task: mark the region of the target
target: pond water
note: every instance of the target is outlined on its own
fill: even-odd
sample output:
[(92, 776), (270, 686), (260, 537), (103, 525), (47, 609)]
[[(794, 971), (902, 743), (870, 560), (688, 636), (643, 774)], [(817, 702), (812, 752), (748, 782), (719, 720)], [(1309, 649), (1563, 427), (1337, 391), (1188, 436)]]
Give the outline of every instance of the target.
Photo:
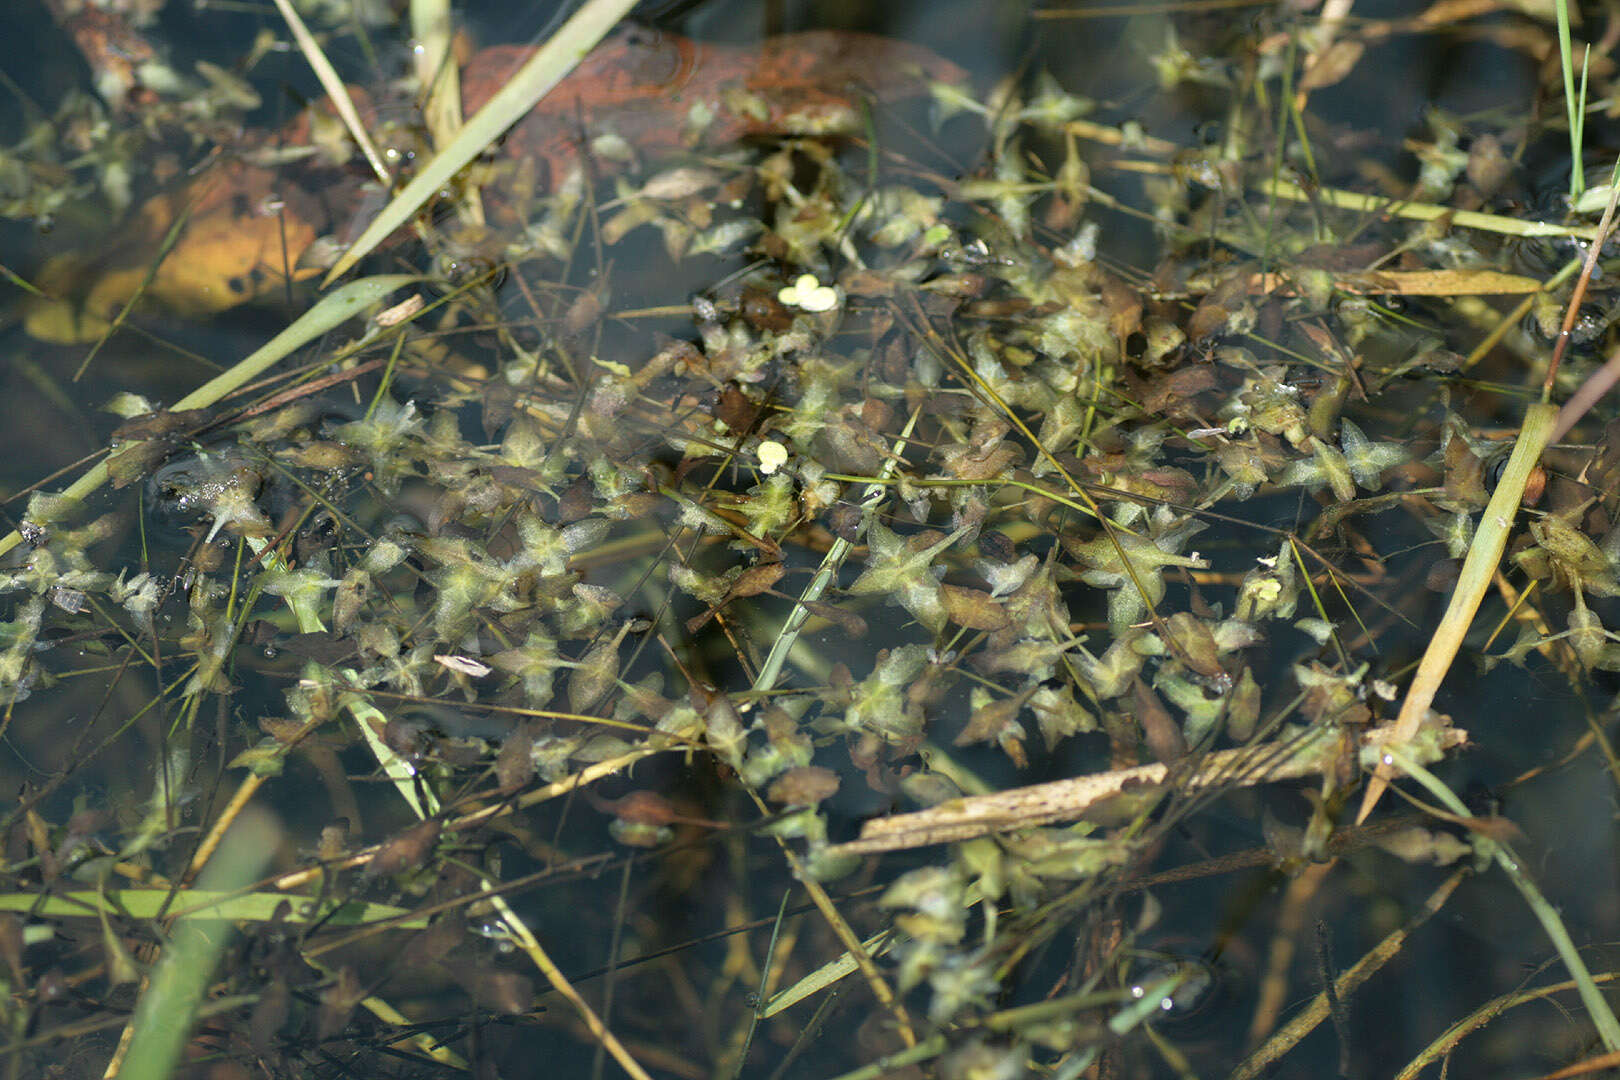
[[(392, 324), (338, 319), (219, 399), (174, 404), (316, 310), (322, 241), (347, 242), (387, 199), (335, 119), (304, 113), (323, 94), (272, 8), (170, 2), (140, 31), (182, 77), (171, 89), (148, 70), (121, 109), (97, 103), (87, 59), (33, 0), (0, 15), (3, 37), (37, 45), (0, 63), (18, 107), (0, 118), (3, 264), (43, 296), (10, 284), (0, 328), (0, 492), (21, 538), (0, 560), (0, 783), (6, 791), (4, 1052), (13, 1075), (102, 1075), (128, 1022), (162, 994), (199, 887), (236, 894), (189, 925), (230, 926), (219, 961), (197, 962), (202, 1016), (180, 1051), (186, 1075), (565, 1076), (1380, 1076), (1439, 1071), (1445, 1032), (1474, 1017), (1448, 1059), (1458, 1075), (1539, 1075), (1604, 1052), (1605, 1024), (1573, 989), (1490, 1010), (1569, 977), (1568, 962), (1497, 859), (1501, 844), (1543, 892), (1598, 985), (1607, 985), (1618, 933), (1614, 758), (1620, 431), (1608, 399), (1555, 444), (1462, 649), (1404, 755), (1428, 755), (1436, 789), (1405, 779), (1358, 825), (1365, 783), (1450, 598), (1545, 366), (1570, 285), (1540, 286), (1585, 249), (1567, 236), (1512, 237), (1517, 222), (1564, 228), (1569, 153), (1552, 23), (1518, 7), (1232, 3), (705, 3), (647, 8), (359, 273), (425, 275), (384, 295), (425, 302)], [(399, 174), (420, 168), (436, 138), (415, 107), (405, 30), (386, 4), (311, 3), (306, 13)], [(494, 1), (459, 5), (470, 94), (487, 95), (523, 58), (478, 48), (541, 40), (567, 12)], [(1613, 347), (1612, 265), (1601, 266), (1552, 398), (1566, 400)], [(1609, 60), (1593, 64), (1587, 167), (1614, 153)], [(109, 448), (108, 482), (75, 504), (48, 498)], [(861, 960), (825, 986), (812, 976), (863, 940)], [(1483, 824), (1437, 809), (1445, 784)]]

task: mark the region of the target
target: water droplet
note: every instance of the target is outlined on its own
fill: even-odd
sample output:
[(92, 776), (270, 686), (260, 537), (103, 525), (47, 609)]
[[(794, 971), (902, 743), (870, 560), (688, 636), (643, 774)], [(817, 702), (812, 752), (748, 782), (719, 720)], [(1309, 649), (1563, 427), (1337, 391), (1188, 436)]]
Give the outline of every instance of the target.
[(1133, 998), (1140, 999), (1168, 979), (1179, 978), (1179, 982), (1167, 993), (1163, 993), (1157, 1004), (1160, 1011), (1171, 1019), (1185, 1018), (1201, 1010), (1213, 999), (1217, 983), (1216, 971), (1211, 964), (1199, 957), (1156, 954), (1159, 959), (1134, 977), (1128, 991)]

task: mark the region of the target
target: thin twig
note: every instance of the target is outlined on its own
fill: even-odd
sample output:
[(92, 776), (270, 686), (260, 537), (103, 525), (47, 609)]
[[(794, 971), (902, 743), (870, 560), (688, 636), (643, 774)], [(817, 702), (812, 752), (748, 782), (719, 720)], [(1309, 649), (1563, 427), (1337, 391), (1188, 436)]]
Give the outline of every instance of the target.
[[(926, 810), (867, 821), (859, 839), (827, 848), (828, 855), (862, 855), (964, 840), (984, 835), (1074, 820), (1105, 799), (1172, 781), (1172, 768), (1160, 762), (980, 795), (954, 799)], [(1191, 773), (1177, 779), (1180, 787), (1190, 790), (1225, 784), (1248, 786), (1311, 775), (1331, 766), (1340, 749), (1336, 730), (1324, 727), (1286, 745), (1267, 743), (1209, 753)], [(1393, 723), (1363, 732), (1360, 745), (1371, 747), (1407, 740)], [(1465, 730), (1447, 726), (1441, 730), (1441, 741), (1448, 749), (1466, 744)]]

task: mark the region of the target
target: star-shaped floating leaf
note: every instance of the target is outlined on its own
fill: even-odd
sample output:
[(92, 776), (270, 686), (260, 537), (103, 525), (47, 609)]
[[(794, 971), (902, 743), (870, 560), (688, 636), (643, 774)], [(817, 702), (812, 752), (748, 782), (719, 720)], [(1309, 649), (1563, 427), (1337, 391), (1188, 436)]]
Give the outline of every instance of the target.
[(263, 579), (263, 589), (266, 593), (284, 598), (291, 604), (317, 604), (322, 593), (338, 586), (340, 582), (315, 569), (306, 567), (295, 570), (273, 569), (265, 572)]
[(866, 570), (845, 590), (850, 595), (894, 594), (908, 587), (914, 588), (920, 584), (938, 582), (929, 569), (934, 559), (966, 532), (966, 527), (960, 528), (947, 536), (929, 543), (927, 534), (904, 538), (875, 520), (868, 529), (869, 556)]
[(1426, 519), (1425, 523), (1430, 532), (1445, 543), (1449, 557), (1460, 560), (1466, 553), (1474, 536), (1473, 518), (1468, 514), (1459, 512), (1443, 517), (1435, 517)]
[(871, 733), (892, 742), (903, 742), (921, 736), (923, 719), (920, 707), (908, 699), (904, 691), (922, 672), (928, 661), (926, 648), (914, 643), (898, 647), (881, 656), (870, 675), (852, 688), (851, 702), (845, 712), (842, 723), (848, 730)]
[(498, 669), (520, 677), (523, 681), (525, 692), (532, 707), (543, 707), (552, 696), (553, 673), (560, 664), (555, 639), (545, 632), (531, 629), (524, 644), (495, 654), (489, 660)]
[[(1161, 567), (1172, 566), (1207, 569), (1209, 563), (1196, 555), (1184, 556), (1162, 547), (1155, 539), (1115, 528), (1113, 540), (1106, 534), (1084, 543), (1069, 545), (1069, 551), (1085, 565), (1102, 574), (1115, 575), (1122, 581), (1128, 580), (1121, 554), (1130, 560), (1132, 568), (1138, 574), (1156, 573)], [(1087, 577), (1089, 583), (1107, 585), (1103, 582)]]
[(1381, 486), (1381, 475), (1384, 470), (1406, 462), (1411, 457), (1406, 448), (1394, 442), (1371, 442), (1358, 426), (1347, 418), (1341, 422), (1341, 446), (1346, 465), (1358, 485), (1367, 491), (1377, 491)]
[[(1195, 553), (1190, 556), (1179, 555), (1176, 550), (1190, 537), (1191, 532), (1176, 531), (1152, 538), (1116, 529), (1117, 547), (1108, 536), (1101, 536), (1085, 543), (1068, 545), (1069, 550), (1083, 563), (1092, 568), (1080, 572), (1080, 580), (1097, 587), (1112, 590), (1108, 600), (1110, 625), (1117, 634), (1142, 617), (1163, 598), (1165, 589), (1161, 571), (1167, 566), (1207, 569), (1209, 564)], [(1120, 558), (1122, 551), (1129, 564)]]
[(1298, 486), (1314, 489), (1326, 485), (1330, 486), (1339, 502), (1351, 502), (1356, 494), (1353, 476), (1343, 454), (1323, 440), (1314, 438), (1313, 456), (1294, 461), (1277, 477), (1278, 486)]
[(1035, 555), (1029, 553), (1015, 563), (1002, 563), (986, 559), (978, 560), (977, 565), (982, 577), (991, 585), (990, 596), (996, 598), (1012, 593), (1023, 585), (1038, 567), (1039, 561)]
[(1267, 462), (1257, 439), (1250, 433), (1247, 438), (1234, 440), (1222, 439), (1217, 443), (1215, 451), (1216, 459), (1222, 469), (1240, 489), (1240, 493), (1249, 493), (1268, 479)]

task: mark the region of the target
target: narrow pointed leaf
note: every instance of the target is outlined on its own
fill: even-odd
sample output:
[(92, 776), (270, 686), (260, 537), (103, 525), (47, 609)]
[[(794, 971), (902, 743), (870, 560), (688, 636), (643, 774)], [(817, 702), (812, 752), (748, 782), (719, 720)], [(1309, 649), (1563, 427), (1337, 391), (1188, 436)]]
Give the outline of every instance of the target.
[(454, 140), (440, 151), (387, 206), (335, 264), (324, 282), (328, 286), (412, 217), (438, 191), (558, 84), (634, 5), (634, 0), (590, 0), (552, 36), (491, 100), (463, 126)]

